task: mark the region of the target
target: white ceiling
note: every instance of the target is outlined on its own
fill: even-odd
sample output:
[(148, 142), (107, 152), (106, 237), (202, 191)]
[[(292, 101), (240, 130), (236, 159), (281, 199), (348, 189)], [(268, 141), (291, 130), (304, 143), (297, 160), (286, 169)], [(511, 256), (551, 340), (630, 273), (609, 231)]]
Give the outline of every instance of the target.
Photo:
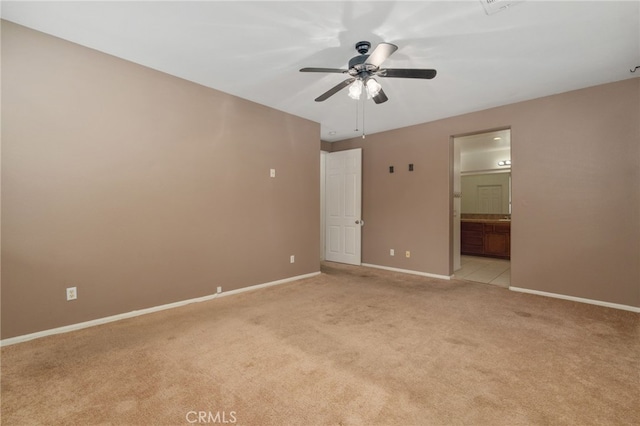
[(455, 142), (459, 148), (460, 154), (460, 170), (463, 174), (467, 173), (488, 172), (502, 171), (506, 172), (510, 171), (511, 166), (500, 166), (497, 162), (505, 160), (511, 160), (511, 131), (508, 129), (502, 130), (456, 137)]
[(504, 130), (494, 131), (489, 132), (456, 137), (456, 141), (460, 144), (462, 155), (480, 152), (501, 151), (501, 152), (508, 151), (510, 152), (511, 136), (511, 131), (508, 129)]
[(524, 1), (488, 16), (480, 0), (436, 2), (432, 1), (364, 2), (342, 1), (307, 2), (229, 1), (170, 2), (166, 1), (113, 2), (1, 1), (1, 18), (59, 37), (210, 87), (321, 123), (322, 140), (332, 141), (358, 136), (362, 131), (361, 117), (356, 129), (356, 101), (349, 98), (346, 89), (322, 103), (313, 102), (315, 98), (344, 79), (342, 74), (299, 73), (301, 67), (344, 68), (350, 58), (357, 54), (354, 48), (356, 41), (369, 40), (373, 47), (384, 40), (400, 47), (382, 66), (392, 68), (436, 68), (439, 74), (432, 80), (379, 78), (390, 101), (379, 105), (366, 101), (364, 130), (369, 134), (576, 89), (640, 76), (640, 71), (631, 74), (630, 69), (640, 65), (640, 1)]

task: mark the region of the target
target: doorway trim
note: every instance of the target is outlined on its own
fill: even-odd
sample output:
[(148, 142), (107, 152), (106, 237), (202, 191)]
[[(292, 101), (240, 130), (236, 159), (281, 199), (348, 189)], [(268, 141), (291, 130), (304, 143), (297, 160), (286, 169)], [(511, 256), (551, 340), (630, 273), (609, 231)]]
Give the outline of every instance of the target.
[[(450, 135), (449, 139), (450, 143), (449, 149), (450, 155), (450, 180), (449, 185), (450, 189), (449, 206), (449, 236), (449, 268), (451, 276), (455, 275), (456, 266), (455, 262), (456, 258), (460, 260), (460, 231), (461, 203), (461, 193), (460, 184), (461, 178), (459, 155), (460, 157), (460, 149), (455, 140), (464, 137), (509, 130), (510, 134), (510, 149), (513, 141), (513, 134), (511, 125), (487, 129)], [(510, 201), (513, 197), (512, 178), (510, 181)], [(456, 198), (458, 202), (456, 205)]]

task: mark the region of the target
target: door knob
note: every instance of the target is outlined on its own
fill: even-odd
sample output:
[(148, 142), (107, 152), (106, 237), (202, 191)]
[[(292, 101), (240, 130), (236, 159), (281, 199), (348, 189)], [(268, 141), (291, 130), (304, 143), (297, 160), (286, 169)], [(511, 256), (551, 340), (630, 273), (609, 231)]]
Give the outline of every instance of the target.
[(360, 224), (360, 222), (361, 221), (357, 220), (356, 219), (355, 224)]
[(365, 225), (364, 224), (364, 220), (357, 220), (356, 219), (355, 224), (359, 224), (361, 226)]

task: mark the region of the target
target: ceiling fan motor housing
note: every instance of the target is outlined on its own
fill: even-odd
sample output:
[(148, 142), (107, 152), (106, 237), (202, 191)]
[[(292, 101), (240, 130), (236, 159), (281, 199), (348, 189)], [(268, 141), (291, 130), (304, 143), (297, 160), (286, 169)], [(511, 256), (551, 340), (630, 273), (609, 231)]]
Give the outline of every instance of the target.
[(358, 65), (364, 64), (369, 57), (369, 55), (360, 55), (354, 57), (349, 60), (348, 66), (350, 69), (353, 68)]
[(365, 78), (369, 76), (379, 68), (371, 64), (366, 63), (370, 55), (361, 54), (363, 55), (356, 56), (350, 59), (348, 66), (349, 69), (348, 72), (351, 76), (356, 77)]

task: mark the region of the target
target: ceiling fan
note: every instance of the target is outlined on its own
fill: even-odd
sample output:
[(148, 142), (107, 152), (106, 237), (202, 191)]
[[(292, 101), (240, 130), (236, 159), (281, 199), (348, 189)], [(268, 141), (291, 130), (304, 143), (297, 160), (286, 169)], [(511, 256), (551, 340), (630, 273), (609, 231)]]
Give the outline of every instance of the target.
[(355, 99), (359, 99), (363, 89), (367, 92), (368, 97), (372, 98), (376, 104), (385, 103), (388, 99), (381, 86), (373, 77), (406, 78), (431, 79), (435, 77), (437, 73), (435, 69), (412, 69), (380, 68), (381, 64), (399, 48), (395, 45), (390, 43), (379, 43), (371, 54), (367, 54), (371, 46), (369, 41), (360, 41), (354, 46), (360, 55), (351, 58), (348, 64), (349, 69), (319, 68), (308, 67), (300, 69), (300, 72), (338, 73), (349, 74), (349, 78), (340, 83), (315, 99), (316, 102), (322, 102), (349, 85), (349, 96)]

